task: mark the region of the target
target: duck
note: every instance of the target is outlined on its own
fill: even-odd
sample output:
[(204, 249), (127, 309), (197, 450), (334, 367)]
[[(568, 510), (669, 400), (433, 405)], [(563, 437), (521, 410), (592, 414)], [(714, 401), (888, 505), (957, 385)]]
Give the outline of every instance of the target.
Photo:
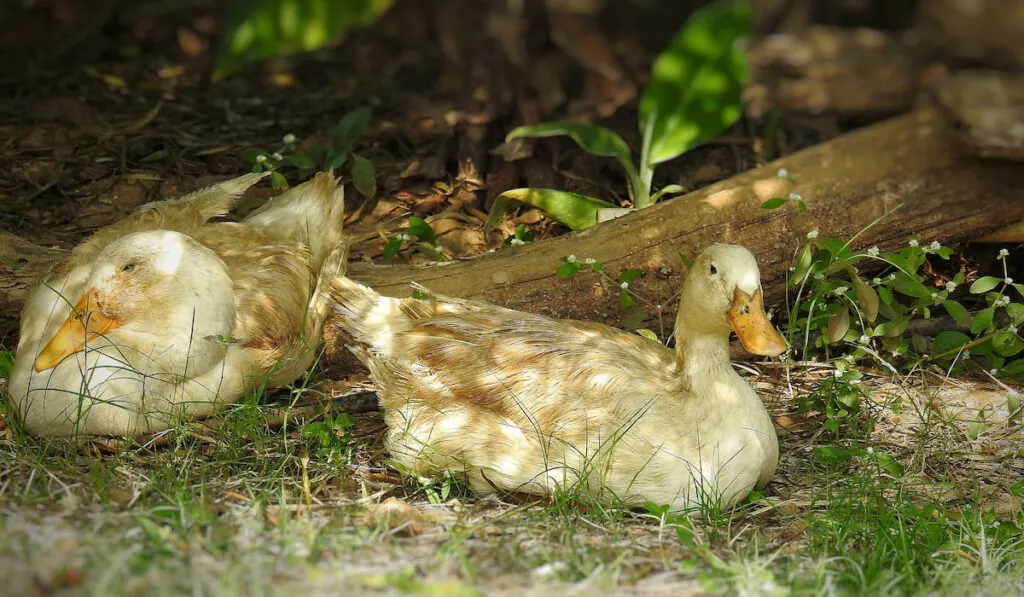
[(331, 287), (336, 322), (349, 350), (369, 369), (388, 425), (384, 442), (398, 471), (426, 478), (448, 475), (464, 480), (478, 494), (572, 495), (610, 506), (643, 507), (651, 502), (678, 512), (695, 512), (707, 507), (730, 507), (770, 481), (776, 471), (779, 451), (773, 424), (760, 397), (734, 370), (729, 359), (730, 333), (735, 332), (745, 350), (760, 356), (780, 356), (788, 347), (764, 311), (759, 270), (754, 256), (743, 246), (715, 243), (700, 254), (684, 279), (674, 331), (675, 349), (639, 335), (597, 323), (555, 319), (473, 300), (445, 297), (419, 287), (413, 298), (388, 298), (342, 275)]
[(230, 211), (243, 193), (268, 173), (245, 174), (177, 198), (146, 204), (129, 216), (97, 232), (74, 248), (28, 295), (22, 311), (19, 340), (7, 395), (29, 434), (53, 437), (88, 436), (136, 436), (159, 432), (184, 421), (211, 416), (250, 393), (291, 383), (308, 369), (316, 357), (324, 319), (330, 311), (328, 290), (334, 277), (344, 273), (346, 252), (342, 233), (344, 194), (333, 174), (324, 172), (272, 199), (239, 222), (216, 221)]

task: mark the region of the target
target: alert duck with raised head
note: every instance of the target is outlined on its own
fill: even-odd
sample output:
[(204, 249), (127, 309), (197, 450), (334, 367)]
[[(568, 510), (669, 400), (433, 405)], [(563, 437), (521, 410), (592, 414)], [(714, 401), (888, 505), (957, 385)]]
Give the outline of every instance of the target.
[(546, 495), (559, 491), (579, 491), (608, 504), (639, 506), (651, 501), (683, 512), (707, 503), (728, 507), (771, 480), (777, 467), (778, 445), (773, 425), (761, 400), (729, 364), (729, 336), (734, 330), (745, 348), (756, 355), (777, 356), (787, 347), (764, 313), (758, 266), (751, 252), (740, 246), (721, 244), (709, 247), (696, 259), (683, 285), (675, 329), (675, 350), (640, 336), (598, 324), (553, 319), (480, 302), (435, 296), (425, 300), (388, 298), (343, 277), (336, 280), (332, 292), (342, 329), (351, 340), (350, 348), (369, 368), (385, 410), (387, 447), (400, 466), (422, 476), (446, 472), (465, 477), (478, 493), (511, 492)]

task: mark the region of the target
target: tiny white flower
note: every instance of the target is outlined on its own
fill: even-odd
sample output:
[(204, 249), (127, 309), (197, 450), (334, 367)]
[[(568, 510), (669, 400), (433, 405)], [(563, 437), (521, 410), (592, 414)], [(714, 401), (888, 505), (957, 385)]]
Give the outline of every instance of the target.
[(824, 279), (824, 275), (820, 273), (818, 273), (814, 275), (815, 280), (822, 280)]
[(789, 194), (788, 199), (792, 201), (798, 201), (802, 200), (802, 196), (798, 193), (793, 192)]
[(808, 240), (809, 239), (813, 239), (817, 238), (819, 234), (818, 230), (813, 230), (808, 232), (806, 236)]
[(872, 285), (876, 285), (874, 286), (880, 285), (882, 284), (882, 280), (879, 278), (876, 277), (872, 279)]
[(1013, 282), (1013, 278), (1009, 277), (1006, 277), (1005, 279), (1005, 283), (1008, 284), (1012, 284)]
[(870, 337), (866, 335), (862, 335), (859, 339), (859, 343), (867, 345), (870, 341)]
[(256, 162), (261, 164), (267, 162), (268, 159), (266, 155), (261, 154), (256, 157)]
[(788, 176), (788, 170), (784, 168), (780, 168), (777, 172), (777, 177), (780, 178), (784, 178)]
[(592, 258), (587, 258), (584, 260), (584, 264), (588, 265), (592, 265), (596, 263), (596, 259)]
[(843, 359), (852, 364), (856, 361), (856, 357), (852, 354), (847, 354), (843, 356)]
[(957, 283), (953, 281), (950, 281), (945, 284), (945, 288), (948, 292), (952, 293), (957, 287)]
[(876, 246), (872, 246), (867, 250), (867, 254), (872, 257), (876, 257), (879, 255), (880, 251), (878, 247)]
[(992, 368), (994, 369), (990, 369), (989, 372), (991, 375), (995, 375), (998, 373), (998, 369)]
[(1008, 250), (1004, 248), (1005, 249), (1000, 249), (999, 253), (998, 254), (998, 259), (1002, 259), (1007, 258), (1009, 254)]
[(625, 289), (626, 289), (629, 287), (629, 283), (624, 281), (620, 284), (620, 288)]
[(790, 266), (788, 269), (788, 271), (793, 272), (796, 270), (795, 266)]
[(839, 370), (840, 369), (836, 369), (832, 371), (835, 378), (839, 378), (843, 376), (843, 371)]
[(518, 246), (523, 245), (526, 243), (525, 242), (518, 238), (514, 237), (510, 239), (510, 245), (513, 246)]
[(1018, 332), (1018, 328), (1014, 325), (1010, 324), (1007, 329), (1010, 333), (1015, 334)]
[(440, 246), (435, 246), (433, 249), (435, 252), (439, 254), (443, 252), (443, 248)]
[(842, 286), (835, 288), (832, 292), (833, 295), (838, 297), (839, 296), (845, 295), (849, 288), (845, 286)]
[(1002, 294), (995, 302), (995, 306), (1000, 307), (1004, 307), (1008, 305), (1011, 301), (1009, 297)]
[(922, 359), (927, 359), (931, 356), (930, 355), (926, 353), (922, 355)]
[(895, 350), (891, 351), (892, 358), (898, 358), (900, 355), (900, 351), (899, 350)]
[(928, 249), (931, 251), (936, 251), (940, 249), (941, 245), (938, 241), (934, 241), (929, 245)]
[(297, 137), (293, 134), (289, 133), (282, 138), (282, 141), (286, 144), (290, 144), (288, 145), (295, 143)]
[(911, 239), (909, 242), (909, 246), (914, 247), (918, 247), (919, 245), (919, 241), (915, 239)]
[(279, 161), (283, 160), (283, 155), (278, 152), (274, 152), (271, 156), (274, 160)]
[(868, 447), (866, 450), (868, 454), (873, 454), (873, 447)]
[(570, 254), (566, 259), (568, 263), (575, 263), (577, 262), (577, 258), (574, 254)]
[(891, 273), (888, 277), (889, 280), (894, 280), (896, 279), (896, 275), (895, 273)]
[(939, 295), (935, 292), (932, 292), (930, 297), (933, 301), (937, 301), (939, 299)]

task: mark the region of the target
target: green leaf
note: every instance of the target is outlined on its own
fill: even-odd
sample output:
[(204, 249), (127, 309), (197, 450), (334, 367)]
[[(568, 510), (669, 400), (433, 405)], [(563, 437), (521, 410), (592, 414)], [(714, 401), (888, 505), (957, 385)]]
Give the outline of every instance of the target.
[(874, 323), (877, 317), (879, 309), (879, 297), (874, 289), (860, 278), (856, 271), (850, 268), (849, 272), (856, 296), (858, 305), (862, 312), (865, 319), (870, 323)]
[(597, 224), (597, 213), (600, 208), (616, 207), (610, 203), (593, 198), (564, 191), (549, 189), (534, 189), (525, 188), (509, 190), (503, 193), (496, 199), (488, 222), (496, 221), (504, 211), (506, 202), (511, 200), (529, 204), (539, 208), (549, 217), (575, 230), (585, 229)]
[(901, 336), (908, 326), (909, 320), (905, 317), (902, 316), (897, 319), (885, 322), (880, 324), (874, 328), (874, 336), (891, 337), (896, 337)]
[(642, 324), (647, 319), (648, 315), (646, 311), (639, 305), (634, 304), (626, 309), (620, 323), (624, 328), (635, 328)]
[(844, 306), (833, 313), (829, 318), (827, 330), (827, 337), (830, 343), (834, 343), (842, 339), (848, 333), (850, 326), (849, 308)]
[(636, 330), (637, 333), (647, 339), (656, 342), (660, 344), (660, 340), (656, 334), (651, 330), (644, 328)]
[(622, 138), (614, 132), (606, 128), (600, 126), (574, 122), (562, 121), (529, 126), (522, 126), (515, 129), (507, 135), (506, 141), (528, 137), (540, 137), (569, 136), (584, 150), (594, 155), (608, 157), (615, 157), (631, 176), (635, 175), (636, 170), (631, 158), (631, 153), (628, 146)]
[(816, 446), (813, 451), (815, 459), (827, 465), (836, 466), (843, 464), (851, 458), (853, 454), (852, 450), (844, 448), (832, 446)]
[(637, 269), (629, 269), (621, 272), (618, 277), (619, 281), (629, 283), (639, 278), (642, 274), (641, 270)]
[(1017, 303), (1010, 303), (1005, 307), (1007, 314), (1015, 325), (1024, 321), (1024, 305)]
[(270, 180), (272, 188), (276, 189), (287, 188), (288, 184), (287, 180), (280, 172), (272, 171)]
[(332, 141), (333, 161), (341, 160), (334, 167), (340, 167), (355, 147), (356, 143), (369, 127), (372, 119), (372, 109), (364, 106), (352, 110), (344, 115), (333, 128), (329, 130), (328, 134)]
[(960, 332), (954, 331), (945, 331), (938, 334), (934, 340), (932, 350), (933, 354), (938, 355), (954, 352), (971, 341), (970, 337)]
[(309, 155), (302, 153), (297, 153), (286, 156), (286, 161), (298, 169), (306, 171), (311, 171), (316, 169), (316, 162)]
[(409, 233), (415, 236), (421, 241), (431, 245), (436, 245), (436, 237), (434, 232), (428, 223), (420, 217), (413, 216), (409, 218), (408, 227)]
[(1001, 283), (1002, 279), (990, 276), (986, 276), (981, 278), (980, 278), (971, 284), (969, 291), (973, 294), (981, 294), (989, 291), (993, 289)]
[(390, 238), (383, 249), (382, 257), (385, 259), (391, 259), (401, 250), (403, 242), (400, 238)]
[(778, 208), (782, 206), (786, 203), (786, 199), (777, 197), (764, 202), (759, 206), (763, 209), (774, 209)]
[(992, 323), (994, 318), (995, 308), (990, 306), (989, 308), (983, 309), (976, 313), (971, 324), (971, 332), (974, 334), (978, 334), (986, 330)]
[(4, 349), (0, 349), (0, 377), (10, 379), (12, 373), (15, 356), (13, 352)]
[(1015, 496), (1024, 496), (1024, 479), (1020, 479), (1012, 484), (1009, 488), (1009, 493)]
[(357, 191), (365, 197), (370, 198), (374, 197), (376, 193), (376, 171), (371, 161), (356, 154), (353, 154), (350, 170), (354, 185)]
[(897, 461), (891, 455), (876, 451), (873, 454), (877, 463), (882, 470), (894, 477), (900, 477), (904, 474), (904, 470), (901, 464)]
[(262, 155), (267, 156), (271, 153), (258, 148), (246, 148), (241, 153), (242, 160), (252, 164), (259, 164), (258, 157)]
[(1024, 341), (1017, 334), (1007, 330), (1003, 330), (995, 334), (992, 338), (993, 348), (998, 355), (1005, 357), (1011, 357), (1021, 352), (1024, 348)]
[(317, 49), (353, 28), (370, 24), (388, 9), (393, 0), (350, 0), (342, 1), (310, 0), (233, 0), (228, 15), (226, 30), (223, 34), (213, 74), (214, 81), (238, 71), (246, 62)]
[(583, 265), (578, 262), (566, 262), (557, 268), (556, 273), (559, 277), (570, 278), (574, 276), (582, 269)]
[(971, 317), (965, 308), (958, 302), (951, 300), (945, 300), (942, 304), (946, 311), (956, 322), (959, 325), (966, 328), (970, 327), (971, 323)]
[(635, 305), (635, 301), (627, 290), (621, 289), (619, 295), (619, 303), (621, 308), (627, 309)]
[(647, 165), (652, 166), (681, 155), (689, 149), (716, 136), (739, 119), (743, 109), (741, 91), (748, 78), (746, 53), (740, 46), (739, 39), (748, 36), (752, 29), (752, 11), (749, 1), (738, 0), (729, 2), (716, 2), (693, 14), (654, 63), (649, 81), (640, 100), (640, 131), (650, 132)]

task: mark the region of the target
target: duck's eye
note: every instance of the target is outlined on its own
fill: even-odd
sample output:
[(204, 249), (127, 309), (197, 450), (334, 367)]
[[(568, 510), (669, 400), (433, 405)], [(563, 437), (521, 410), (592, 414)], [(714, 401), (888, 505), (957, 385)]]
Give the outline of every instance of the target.
[(124, 272), (130, 272), (135, 269), (136, 265), (135, 263), (131, 262), (123, 266), (121, 271)]
[(716, 266), (712, 264), (709, 269), (710, 275), (715, 276), (718, 272)]

